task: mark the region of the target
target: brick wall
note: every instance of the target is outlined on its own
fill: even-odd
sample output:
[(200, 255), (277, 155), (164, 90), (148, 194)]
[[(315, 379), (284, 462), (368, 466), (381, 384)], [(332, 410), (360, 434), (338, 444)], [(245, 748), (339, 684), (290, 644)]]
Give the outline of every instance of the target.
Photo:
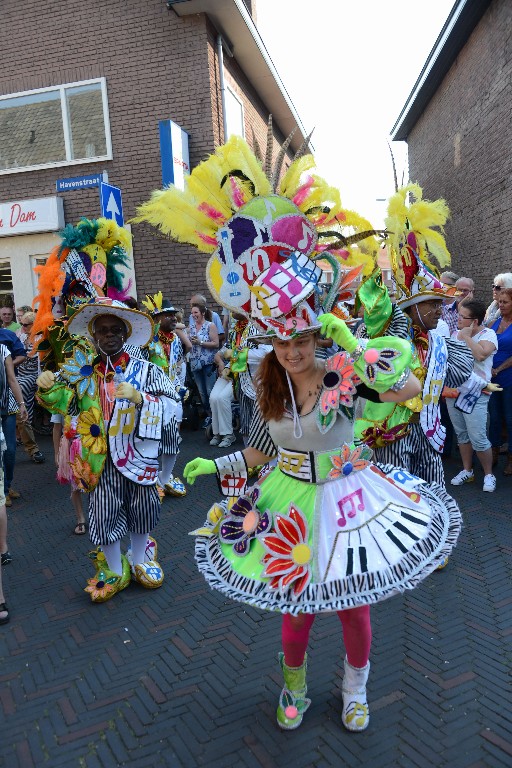
[[(6, 94), (99, 77), (106, 77), (114, 160), (99, 164), (95, 163), (0, 176), (0, 201), (55, 195), (56, 178), (108, 171), (110, 183), (122, 189), (125, 221), (134, 215), (136, 205), (149, 198), (152, 190), (162, 187), (158, 121), (170, 117), (189, 133), (191, 167), (204, 159), (222, 140), (222, 120), (215, 45), (216, 32), (203, 15), (180, 18), (161, 0), (127, 0), (91, 1), (84, 4), (63, 0), (44, 3), (28, 0), (21, 4), (15, 0), (6, 0), (2, 5), (1, 50), (9, 52), (9, 66), (0, 69), (0, 93)], [(204, 269), (208, 257), (191, 248), (172, 243), (147, 225), (133, 225), (135, 267), (139, 298), (160, 289), (178, 305), (184, 305), (193, 292), (207, 292)], [(258, 136), (264, 135), (267, 111), (235, 64), (227, 62), (230, 82), (244, 96), (246, 122), (254, 125)], [(63, 192), (66, 222), (76, 223), (81, 216), (96, 217), (100, 214), (98, 189)]]
[(452, 268), (457, 272), (475, 279), (478, 297), (487, 302), (491, 300), (491, 285), (494, 274), (512, 270), (510, 235), (512, 228), (512, 49), (510, 42), (512, 35), (510, 4), (508, 0), (495, 0), (480, 21), (408, 138), (410, 178), (423, 186), (425, 198), (445, 197), (453, 214), (446, 228), (447, 242), (452, 255)]

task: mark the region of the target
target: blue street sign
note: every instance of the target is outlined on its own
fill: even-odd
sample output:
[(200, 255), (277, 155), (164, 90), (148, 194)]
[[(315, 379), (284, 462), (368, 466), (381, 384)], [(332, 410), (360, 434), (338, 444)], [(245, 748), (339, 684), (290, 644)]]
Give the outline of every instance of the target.
[(99, 187), (101, 183), (108, 181), (108, 176), (106, 172), (102, 172), (97, 174), (77, 177), (65, 178), (56, 180), (56, 188), (57, 192), (64, 192), (79, 189)]
[(122, 197), (120, 188), (104, 183), (100, 183), (100, 192), (101, 214), (104, 218), (108, 218), (113, 220), (120, 226), (124, 225), (122, 202)]

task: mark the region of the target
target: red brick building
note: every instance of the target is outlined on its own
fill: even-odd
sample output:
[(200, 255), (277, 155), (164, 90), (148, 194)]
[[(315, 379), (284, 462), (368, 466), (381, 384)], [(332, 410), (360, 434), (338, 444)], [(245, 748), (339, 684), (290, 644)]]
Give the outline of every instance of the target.
[(492, 279), (496, 273), (512, 271), (510, 236), (512, 228), (512, 5), (509, 0), (459, 0), (455, 5), (392, 131), (392, 139), (408, 141), (410, 180), (419, 182), (428, 198), (444, 197), (449, 204), (452, 216), (446, 228), (448, 246), (452, 254), (454, 271), (474, 278), (479, 298), (490, 301)]
[[(297, 125), (291, 148), (296, 150), (306, 135), (256, 27), (255, 3), (250, 0), (146, 0), (142, 3), (132, 0), (41, 3), (36, 0), (4, 0), (0, 30), (0, 44), (4, 64), (0, 73), (0, 295), (5, 302), (11, 294), (17, 304), (31, 303), (36, 287), (31, 267), (46, 256), (58, 239), (56, 233), (64, 223), (76, 223), (81, 216), (97, 217), (101, 214), (99, 190), (92, 178), (106, 172), (109, 184), (121, 188), (124, 220), (133, 216), (137, 205), (148, 198), (153, 189), (163, 187), (162, 152), (168, 166), (168, 147), (162, 150), (159, 122), (173, 120), (188, 137), (189, 157), (178, 157), (176, 162), (194, 167), (231, 133), (243, 133), (251, 145), (253, 131), (264, 147), (268, 114), (273, 113), (275, 147)], [(132, 227), (137, 295), (160, 289), (182, 305), (194, 291), (205, 291), (204, 265), (207, 259), (189, 248), (175, 245), (144, 224)], [(60, 179), (62, 192), (55, 189)]]

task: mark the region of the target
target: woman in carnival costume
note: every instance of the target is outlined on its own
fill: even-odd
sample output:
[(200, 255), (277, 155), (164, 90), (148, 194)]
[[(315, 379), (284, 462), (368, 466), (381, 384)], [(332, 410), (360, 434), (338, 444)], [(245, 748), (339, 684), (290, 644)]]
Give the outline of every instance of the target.
[[(460, 515), (454, 502), (439, 486), (429, 486), (394, 467), (372, 465), (370, 449), (353, 444), (353, 399), (358, 394), (377, 400), (394, 401), (419, 393), (419, 384), (409, 370), (410, 348), (406, 342), (385, 337), (367, 343), (356, 340), (341, 319), (323, 313), (314, 324), (310, 319), (321, 271), (315, 260), (321, 254), (332, 266), (334, 281), (323, 306), (329, 310), (343, 281), (344, 266), (352, 267), (358, 258), (353, 242), (370, 237), (365, 230), (344, 238), (341, 227), (366, 228), (362, 219), (342, 209), (338, 192), (307, 171), (315, 164), (311, 155), (296, 159), (283, 177), (276, 195), (283, 151), (272, 169), (268, 152), (263, 169), (242, 139), (235, 137), (191, 173), (184, 193), (169, 187), (140, 208), (140, 216), (176, 238), (213, 252), (207, 270), (210, 291), (231, 311), (245, 313), (274, 348), (259, 366), (256, 405), (248, 448), (212, 461), (196, 458), (185, 467), (185, 478), (192, 484), (200, 474), (216, 473), (227, 501), (213, 506), (203, 527), (195, 531), (197, 564), (211, 586), (236, 600), (283, 614), (281, 667), (285, 679), (277, 710), (277, 724), (284, 729), (298, 728), (307, 709), (306, 652), (310, 630), (317, 613), (337, 612), (342, 624), (346, 652), (342, 722), (350, 730), (364, 730), (370, 721), (366, 696), (371, 638), (369, 605), (417, 585), (454, 546), (460, 529)], [(323, 364), (315, 360), (315, 344), (320, 331), (345, 349)], [(251, 488), (246, 487), (248, 468), (277, 456), (277, 467)]]

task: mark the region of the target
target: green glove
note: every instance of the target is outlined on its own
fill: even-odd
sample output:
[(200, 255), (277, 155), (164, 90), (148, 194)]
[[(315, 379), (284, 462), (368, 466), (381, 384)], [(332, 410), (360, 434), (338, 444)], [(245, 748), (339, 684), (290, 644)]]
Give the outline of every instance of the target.
[(411, 345), (407, 340), (389, 336), (382, 336), (369, 340), (355, 338), (343, 320), (328, 313), (318, 317), (318, 321), (322, 323), (322, 333), (331, 338), (341, 347), (347, 351), (353, 356), (355, 372), (364, 383), (379, 392), (384, 392), (393, 387), (396, 383), (407, 379), (412, 358)]
[(196, 477), (202, 475), (215, 474), (217, 470), (214, 460), (207, 460), (198, 457), (187, 463), (184, 469), (184, 477), (187, 483), (191, 485), (195, 482)]
[(329, 312), (318, 316), (317, 320), (322, 324), (321, 333), (327, 337), (333, 339), (334, 342), (350, 353), (354, 351), (358, 345), (358, 341), (354, 336), (344, 321)]

